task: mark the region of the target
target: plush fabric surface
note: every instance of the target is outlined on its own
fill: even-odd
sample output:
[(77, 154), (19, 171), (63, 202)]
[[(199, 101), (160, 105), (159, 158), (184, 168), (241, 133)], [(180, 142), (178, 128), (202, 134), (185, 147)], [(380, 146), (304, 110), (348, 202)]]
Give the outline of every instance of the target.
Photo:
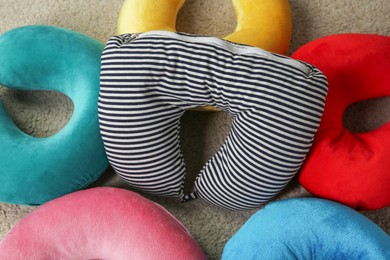
[[(292, 21), (292, 38), (289, 53), (293, 52), (304, 44), (323, 36), (338, 33), (376, 33), (390, 36), (390, 16), (388, 0), (290, 0)], [(23, 25), (38, 24), (53, 25), (72, 29), (95, 38), (104, 43), (116, 33), (118, 17), (124, 1), (110, 0), (103, 1), (85, 0), (49, 1), (2, 0), (0, 11), (0, 33)], [(165, 207), (186, 226), (211, 259), (220, 259), (224, 245), (249, 217), (262, 208), (246, 211), (227, 211), (200, 200), (183, 203), (178, 199), (147, 196)], [(72, 102), (63, 95), (51, 92), (19, 91), (0, 87), (0, 99), (17, 126), (28, 134), (39, 137), (44, 137), (58, 132), (68, 121), (72, 114), (73, 108)], [(186, 111), (181, 120), (180, 145), (186, 166), (187, 173), (184, 185), (185, 192), (190, 192), (196, 177), (204, 165), (218, 150), (223, 143), (231, 128), (231, 118), (228, 112), (210, 112)], [(237, 25), (232, 0), (186, 0), (178, 14), (177, 23), (177, 31), (215, 36), (222, 38), (232, 33)], [(390, 119), (390, 98), (356, 104), (347, 109), (343, 120), (348, 128), (358, 131), (373, 129)], [(22, 218), (36, 207), (0, 203), (0, 238)], [(390, 234), (390, 206), (382, 209), (363, 213)], [(275, 199), (311, 196), (294, 178)], [(117, 186), (130, 189), (115, 173), (110, 167), (95, 185)]]
[(201, 249), (182, 224), (162, 207), (133, 192), (122, 189), (98, 187), (69, 194), (49, 202), (41, 206), (20, 221), (0, 243), (0, 259), (29, 259), (33, 260), (46, 259), (150, 259), (192, 259), (196, 260), (207, 259)]
[(371, 131), (356, 133), (350, 131), (343, 125), (343, 114), (349, 106), (355, 103), (370, 99), (386, 97), (390, 95), (390, 36), (385, 36), (362, 34), (342, 34), (329, 36), (312, 41), (296, 51), (292, 57), (306, 61), (318, 66), (329, 79), (329, 94), (327, 98), (323, 117), (310, 154), (305, 162), (299, 177), (299, 181), (308, 191), (318, 196), (338, 201), (352, 207), (368, 210), (381, 208), (390, 205), (390, 163), (388, 159), (390, 152), (390, 126), (389, 122)]
[(245, 44), (261, 48), (268, 51), (280, 54), (286, 55), (289, 49), (292, 31), (292, 24), (291, 9), (289, 0), (264, 0), (260, 1), (256, 0), (232, 0), (232, 2), (236, 16), (236, 30), (232, 33), (224, 38), (225, 39), (233, 42)]
[(224, 249), (222, 259), (307, 259), (370, 259), (385, 260), (390, 258), (390, 237), (374, 223), (359, 213), (346, 206), (330, 201), (312, 198), (304, 199), (289, 199), (272, 203), (268, 205), (262, 210), (252, 216), (243, 226), (227, 243)]
[(52, 136), (44, 138), (37, 138), (27, 135), (16, 126), (2, 105), (0, 105), (0, 159), (1, 163), (0, 182), (0, 201), (11, 203), (26, 204), (40, 204), (65, 194), (82, 188), (92, 183), (106, 170), (108, 164), (99, 131), (97, 112), (97, 99), (99, 87), (100, 56), (103, 48), (102, 44), (96, 40), (76, 32), (56, 27), (44, 26), (27, 26), (8, 31), (0, 36), (0, 84), (13, 89), (34, 91), (39, 90), (48, 90), (61, 92), (69, 97), (73, 101), (74, 107), (73, 115), (66, 126), (60, 131)]

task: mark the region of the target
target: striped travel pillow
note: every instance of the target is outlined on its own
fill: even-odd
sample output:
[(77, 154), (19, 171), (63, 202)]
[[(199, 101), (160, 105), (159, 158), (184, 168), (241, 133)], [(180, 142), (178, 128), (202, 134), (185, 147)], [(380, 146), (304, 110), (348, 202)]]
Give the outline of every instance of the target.
[[(102, 56), (101, 85), (99, 100), (99, 121), (108, 159), (117, 173), (134, 188), (157, 195), (180, 197), (187, 200), (200, 197), (220, 207), (240, 210), (254, 208), (269, 200), (281, 190), (297, 172), (311, 146), (314, 135), (319, 125), (327, 92), (327, 79), (321, 72), (311, 65), (253, 47), (233, 43), (216, 38), (161, 31), (153, 31), (140, 34), (128, 34), (112, 37), (107, 44)], [(194, 193), (183, 196), (185, 168), (179, 145), (179, 121), (185, 110), (199, 106), (214, 106), (232, 114), (232, 128), (224, 144), (203, 168), (195, 184)]]

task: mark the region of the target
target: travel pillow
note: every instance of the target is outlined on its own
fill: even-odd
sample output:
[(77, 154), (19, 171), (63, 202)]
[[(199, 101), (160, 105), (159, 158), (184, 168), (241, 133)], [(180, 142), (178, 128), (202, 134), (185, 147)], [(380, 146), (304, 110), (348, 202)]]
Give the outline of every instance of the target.
[(270, 203), (263, 209), (254, 214), (225, 245), (222, 256), (222, 260), (237, 259), (322, 259), (372, 259), (383, 260), (390, 259), (390, 237), (376, 224), (361, 214), (348, 207), (338, 203), (326, 200), (313, 198), (289, 199)]
[[(163, 31), (153, 31), (140, 34), (126, 34), (112, 37), (108, 42), (102, 56), (101, 83), (99, 102), (99, 116), (101, 132), (109, 161), (117, 173), (134, 188), (158, 195), (180, 197), (187, 200), (199, 197), (221, 207), (231, 209), (249, 209), (257, 207), (277, 194), (294, 176), (305, 159), (320, 121), (327, 92), (327, 79), (321, 72), (311, 65), (253, 47), (229, 42), (222, 39)], [(186, 109), (210, 105), (229, 112), (232, 117), (232, 128), (224, 144), (205, 166), (196, 180), (194, 192), (183, 197), (182, 185), (185, 172), (183, 158), (179, 146), (179, 121)]]
[(56, 199), (39, 207), (20, 221), (5, 237), (0, 243), (0, 259), (18, 260), (23, 259), (61, 259), (65, 260), (82, 259), (164, 259), (168, 260), (177, 259), (199, 260), (207, 258), (199, 246), (181, 223), (162, 207), (133, 192), (124, 189), (100, 187), (72, 193)]
[(72, 116), (66, 126), (57, 133), (49, 137), (39, 138), (29, 136), (17, 128), (3, 106), (0, 103), (0, 160), (1, 164), (0, 183), (0, 201), (19, 204), (40, 204), (67, 193), (83, 188), (98, 178), (108, 166), (103, 144), (99, 131), (97, 108), (97, 103), (99, 88), (100, 56), (104, 46), (96, 40), (76, 32), (56, 27), (44, 26), (28, 26), (17, 28), (0, 35), (0, 84), (16, 90), (47, 90), (60, 92), (66, 95), (72, 100), (74, 107)]
[[(291, 10), (288, 0), (232, 0), (232, 4), (236, 15), (237, 21), (236, 28), (234, 32), (226, 36), (225, 39), (230, 41), (253, 46), (281, 54), (287, 54), (291, 38), (292, 27)], [(175, 32), (177, 16), (179, 11), (184, 4), (186, 0), (161, 0), (157, 2), (153, 0), (125, 0), (121, 9), (118, 19), (117, 35), (139, 33), (156, 30), (161, 30)]]
[(300, 172), (299, 181), (308, 191), (317, 196), (337, 201), (357, 209), (370, 210), (378, 209), (390, 205), (390, 122), (368, 132), (358, 133), (349, 131), (343, 124), (343, 116), (346, 109), (351, 105), (364, 100), (390, 96), (390, 37), (370, 34), (340, 34), (327, 36), (313, 41), (303, 46), (294, 53), (291, 57), (308, 62), (316, 66), (327, 76), (329, 83), (329, 91), (321, 124), (315, 137), (312, 149)]

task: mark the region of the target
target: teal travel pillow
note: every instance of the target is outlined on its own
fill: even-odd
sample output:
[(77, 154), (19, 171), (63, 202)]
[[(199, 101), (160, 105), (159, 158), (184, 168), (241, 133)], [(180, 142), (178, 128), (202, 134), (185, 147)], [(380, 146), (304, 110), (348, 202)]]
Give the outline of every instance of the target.
[(72, 100), (74, 107), (73, 115), (65, 127), (55, 134), (46, 138), (38, 138), (27, 135), (16, 127), (0, 102), (0, 162), (1, 167), (0, 178), (0, 201), (18, 204), (41, 204), (52, 199), (85, 187), (97, 179), (104, 171), (108, 165), (99, 129), (97, 110), (97, 103), (99, 88), (100, 58), (104, 46), (99, 41), (79, 33), (65, 29), (47, 26), (26, 26), (9, 31), (0, 36), (0, 85), (19, 90), (43, 90), (60, 92), (66, 95)]
[(228, 242), (225, 246), (222, 259), (325, 259), (373, 259), (380, 260), (390, 259), (390, 237), (378, 226), (366, 217), (350, 208), (341, 204), (327, 200), (311, 198), (303, 199), (289, 199), (272, 203), (252, 216), (244, 225)]

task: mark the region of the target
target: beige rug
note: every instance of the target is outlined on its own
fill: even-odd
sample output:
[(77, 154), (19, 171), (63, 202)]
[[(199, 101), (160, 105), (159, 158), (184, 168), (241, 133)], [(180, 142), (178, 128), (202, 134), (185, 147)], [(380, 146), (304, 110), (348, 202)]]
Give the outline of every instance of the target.
[[(290, 53), (303, 44), (319, 37), (331, 34), (351, 32), (368, 33), (376, 33), (390, 36), (390, 0), (291, 0), (293, 20), (293, 35)], [(0, 33), (19, 26), (35, 24), (53, 25), (72, 29), (94, 37), (105, 43), (115, 32), (117, 17), (122, 4), (122, 0), (70, 0), (66, 1), (52, 0), (0, 0)], [(147, 197), (163, 205), (184, 224), (210, 257), (210, 259), (219, 259), (225, 243), (256, 210), (241, 212), (226, 211), (207, 204), (200, 200), (181, 205), (178, 200), (152, 197)], [(61, 95), (50, 93), (31, 93), (11, 91), (0, 87), (0, 98), (19, 127), (29, 134), (42, 137), (56, 132), (65, 124), (71, 115), (72, 105), (68, 98)], [(192, 112), (186, 113), (182, 121), (182, 147), (188, 170), (186, 188), (189, 191), (195, 177), (206, 161), (221, 145), (228, 133), (230, 125), (230, 118), (228, 114), (220, 112)], [(235, 18), (230, 0), (188, 0), (178, 17), (178, 30), (188, 32), (222, 37), (232, 32), (235, 26)], [(345, 113), (345, 124), (354, 131), (369, 130), (382, 124), (390, 119), (390, 99), (386, 98), (376, 102), (368, 102), (350, 109)], [(4, 237), (14, 224), (35, 208), (0, 203), (0, 238)], [(390, 207), (379, 210), (363, 213), (390, 234)], [(310, 196), (294, 179), (291, 183), (276, 199)], [(96, 185), (105, 185), (129, 188), (116, 177), (110, 168)]]

